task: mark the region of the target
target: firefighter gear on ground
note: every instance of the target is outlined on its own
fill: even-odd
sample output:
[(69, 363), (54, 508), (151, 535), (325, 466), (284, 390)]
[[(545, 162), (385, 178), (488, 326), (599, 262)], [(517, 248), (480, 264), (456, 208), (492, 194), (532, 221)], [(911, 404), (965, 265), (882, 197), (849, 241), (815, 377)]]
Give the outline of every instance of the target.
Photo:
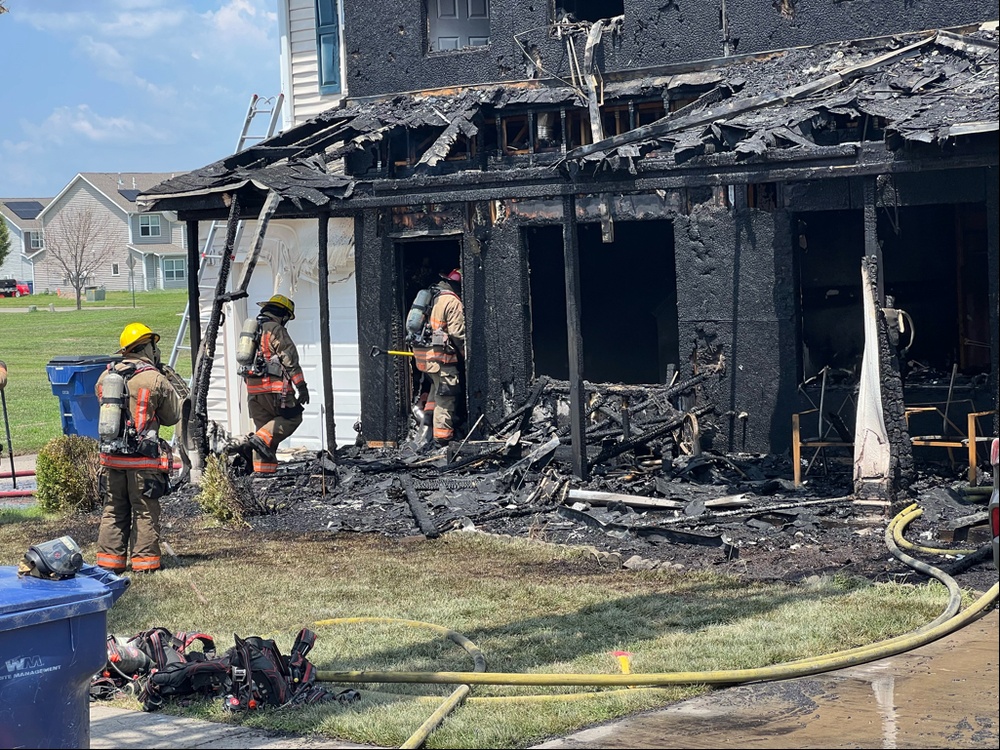
[(430, 340), (426, 345), (414, 343), (413, 350), (416, 366), (431, 378), (431, 387), (423, 411), (433, 413), (433, 434), (435, 441), (441, 444), (451, 441), (454, 437), (453, 419), (456, 401), (461, 392), (459, 373), (465, 359), (465, 325), (463, 304), (457, 292), (457, 283), (453, 276), (462, 277), (457, 269), (441, 279), (437, 286), (438, 291), (429, 316)]
[(104, 504), (98, 540), (97, 565), (117, 573), (124, 572), (129, 562), (133, 571), (152, 571), (160, 568), (160, 498), (167, 492), (169, 473), (172, 467), (172, 455), (169, 445), (159, 437), (159, 427), (175, 425), (180, 419), (182, 401), (164, 374), (159, 371), (158, 336), (142, 324), (131, 324), (122, 332), (121, 341), (132, 340), (132, 344), (126, 344), (123, 360), (108, 367), (98, 380), (96, 390), (99, 401), (103, 396), (103, 385), (112, 370), (124, 378), (128, 392), (128, 409), (122, 414), (121, 427), (117, 438), (101, 440), (100, 453), (101, 474), (100, 481)]
[(257, 431), (246, 440), (254, 448), (253, 467), (255, 472), (262, 474), (274, 474), (277, 469), (276, 451), (279, 443), (291, 435), (302, 422), (303, 408), (309, 398), (296, 347), (284, 326), (285, 322), (293, 318), (294, 302), (280, 295), (276, 295), (265, 303), (260, 303), (264, 309), (260, 315), (258, 366), (251, 370), (241, 370), (248, 392), (248, 411)]

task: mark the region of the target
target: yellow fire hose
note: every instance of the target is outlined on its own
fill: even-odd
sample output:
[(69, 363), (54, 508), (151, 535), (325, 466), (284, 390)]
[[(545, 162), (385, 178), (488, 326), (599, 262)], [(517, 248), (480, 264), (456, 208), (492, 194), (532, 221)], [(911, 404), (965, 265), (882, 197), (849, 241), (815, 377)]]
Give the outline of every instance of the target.
[[(961, 592), (954, 580), (941, 570), (913, 558), (899, 550), (903, 527), (920, 513), (914, 503), (892, 519), (886, 529), (886, 542), (893, 554), (904, 563), (941, 581), (949, 589), (949, 600), (945, 610), (939, 617), (915, 631), (876, 643), (761, 668), (721, 670), (698, 672), (595, 674), (485, 673), (485, 659), (477, 646), (460, 634), (435, 624), (389, 618), (339, 618), (314, 622), (314, 626), (368, 622), (400, 623), (435, 630), (467, 650), (473, 656), (475, 672), (395, 672), (359, 671), (339, 672), (318, 670), (316, 680), (340, 683), (397, 683), (456, 684), (460, 686), (401, 747), (418, 748), (452, 710), (466, 700), (472, 684), (570, 686), (600, 686), (643, 687), (647, 690), (685, 684), (736, 684), (754, 681), (770, 681), (798, 677), (858, 665), (908, 651), (955, 632), (983, 614), (997, 602), (1000, 584), (995, 584), (960, 615)], [(616, 691), (553, 695), (470, 698), (470, 702), (491, 701), (572, 700), (607, 695)], [(948, 550), (937, 554), (962, 554), (957, 550)], [(416, 700), (438, 701), (440, 699), (426, 696)]]

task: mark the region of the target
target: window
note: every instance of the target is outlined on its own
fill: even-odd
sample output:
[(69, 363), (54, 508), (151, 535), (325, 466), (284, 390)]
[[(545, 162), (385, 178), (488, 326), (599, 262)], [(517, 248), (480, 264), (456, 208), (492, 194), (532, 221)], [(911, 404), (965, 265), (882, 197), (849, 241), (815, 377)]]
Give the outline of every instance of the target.
[[(557, 0), (552, 3), (552, 16), (554, 24), (561, 21), (576, 22), (592, 22), (617, 16), (624, 15), (624, 0)], [(661, 11), (666, 9), (661, 7)]]
[(185, 260), (180, 258), (175, 259), (169, 258), (164, 258), (162, 264), (164, 281), (179, 281), (186, 278), (186, 273)]
[(120, 265), (117, 263), (113, 263), (112, 266), (111, 275), (114, 276), (119, 276), (120, 274)]
[(34, 251), (43, 249), (43, 235), (39, 232), (30, 232), (30, 248)]
[(316, 0), (317, 34), (317, 40), (320, 94), (337, 94), (341, 93), (340, 52), (339, 36), (340, 32), (339, 5), (337, 0)]
[(140, 237), (148, 238), (161, 236), (161, 229), (160, 216), (156, 215), (139, 215), (139, 227)]
[(444, 52), (489, 45), (490, 35), (490, 13), (489, 0), (425, 0), (425, 7), (428, 35), (428, 52)]

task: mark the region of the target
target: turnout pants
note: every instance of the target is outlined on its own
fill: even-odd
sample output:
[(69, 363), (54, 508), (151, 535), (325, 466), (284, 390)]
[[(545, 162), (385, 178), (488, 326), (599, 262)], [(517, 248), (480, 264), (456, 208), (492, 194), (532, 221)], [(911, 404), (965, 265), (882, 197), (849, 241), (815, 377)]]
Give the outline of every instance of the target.
[(458, 370), (456, 365), (441, 365), (439, 370), (435, 372), (427, 372), (432, 382), (424, 410), (433, 410), (433, 435), (435, 440), (445, 442), (454, 439), (454, 430), (453, 421), (457, 398), (460, 393), (460, 388)]
[[(248, 412), (255, 425), (256, 434), (275, 452), (279, 444), (296, 430), (303, 420), (301, 407), (284, 408), (280, 406), (280, 394), (262, 393), (248, 396)], [(255, 472), (263, 474), (275, 473), (277, 469), (277, 462), (254, 451), (253, 464)]]
[(130, 548), (132, 571), (152, 571), (160, 568), (160, 519), (161, 511), (159, 499), (167, 487), (167, 475), (163, 472), (148, 470), (123, 470), (103, 468), (103, 475), (106, 486), (104, 493), (104, 507), (98, 537), (97, 566), (119, 573), (126, 570)]

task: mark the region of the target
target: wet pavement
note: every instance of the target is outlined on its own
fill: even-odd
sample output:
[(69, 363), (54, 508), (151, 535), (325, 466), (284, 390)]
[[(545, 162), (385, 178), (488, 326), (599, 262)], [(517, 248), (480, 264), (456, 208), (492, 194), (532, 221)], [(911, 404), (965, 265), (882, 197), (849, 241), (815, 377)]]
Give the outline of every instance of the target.
[(785, 681), (744, 685), (716, 691), (672, 706), (574, 733), (567, 737), (540, 744), (537, 748), (742, 748), (1000, 748), (1000, 665), (998, 631), (1000, 619), (996, 610), (949, 636), (909, 652), (848, 669)]

